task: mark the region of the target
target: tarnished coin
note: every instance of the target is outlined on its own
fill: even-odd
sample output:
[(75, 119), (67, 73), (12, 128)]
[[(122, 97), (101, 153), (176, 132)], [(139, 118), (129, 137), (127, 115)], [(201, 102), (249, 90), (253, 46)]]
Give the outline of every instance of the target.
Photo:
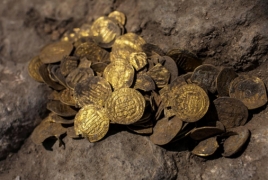
[(192, 83), (191, 78), (191, 77), (193, 73), (194, 72), (187, 72), (186, 74), (180, 75), (180, 76), (184, 78), (185, 81), (189, 84), (191, 84)]
[(105, 136), (108, 131), (109, 127), (109, 118), (108, 118), (106, 110), (104, 108), (93, 105), (87, 105), (82, 108), (79, 111), (75, 117), (74, 124), (74, 128), (77, 136), (78, 135), (82, 135), (83, 137), (87, 137), (90, 142), (95, 142), (100, 140)]
[(229, 96), (229, 90), (231, 81), (237, 77), (238, 76), (235, 72), (233, 68), (223, 68), (219, 73), (216, 79), (216, 85), (219, 97), (220, 96)]
[(137, 133), (138, 134), (142, 134), (146, 135), (154, 133), (153, 132), (153, 127), (142, 127), (138, 126), (128, 125), (127, 128), (133, 132)]
[(109, 59), (109, 53), (105, 50), (100, 47), (96, 44), (92, 42), (86, 42), (81, 44), (76, 48), (75, 53), (75, 55), (81, 58), (86, 57), (89, 61), (94, 62), (99, 62), (108, 61)]
[(34, 56), (36, 57), (32, 58), (28, 65), (28, 73), (31, 77), (32, 78), (36, 81), (40, 82), (44, 82), (44, 81), (42, 77), (39, 72), (39, 69), (42, 64), (43, 66), (43, 64), (40, 59), (39, 56)]
[(164, 145), (169, 143), (178, 133), (181, 129), (183, 123), (180, 119), (175, 116), (169, 120), (167, 119), (169, 118), (164, 118), (160, 120), (159, 119), (153, 129), (153, 133), (150, 137), (150, 140), (155, 144), (160, 145)]
[(61, 90), (65, 89), (65, 87), (51, 80), (50, 76), (49, 78), (49, 73), (47, 67), (47, 66), (48, 65), (44, 64), (40, 66), (39, 71), (40, 74), (45, 83), (49, 86), (56, 90)]
[(59, 42), (55, 42), (48, 45), (42, 49), (39, 56), (41, 61), (46, 64), (49, 63), (53, 63), (61, 61), (65, 56), (69, 56), (73, 49), (73, 46), (71, 42), (61, 41)]
[(102, 16), (103, 17), (99, 17), (97, 20), (96, 19), (92, 25), (91, 30), (91, 36), (95, 43), (104, 48), (110, 48), (113, 44), (117, 37), (118, 37), (122, 34), (123, 30), (120, 25), (116, 23), (113, 19), (108, 17)]
[(129, 87), (132, 85), (134, 77), (134, 68), (129, 64), (122, 62), (117, 61), (117, 62), (110, 63), (104, 70), (103, 75), (106, 80), (111, 84), (114, 89), (116, 89), (124, 87)]
[(168, 56), (162, 56), (162, 59), (163, 57), (165, 61), (164, 61), (163, 65), (170, 73), (170, 82), (171, 82), (177, 78), (179, 73), (176, 63), (173, 59)]
[(180, 76), (178, 77), (177, 77), (171, 82), (169, 86), (170, 86), (170, 91), (169, 93), (171, 97), (170, 98), (174, 97), (175, 94), (177, 94), (179, 88), (182, 86), (187, 84), (184, 78)]
[(82, 107), (89, 104), (94, 104), (102, 107), (107, 99), (110, 95), (112, 92), (111, 86), (110, 85), (104, 78), (96, 76), (95, 76), (88, 78), (88, 79), (77, 84), (74, 89), (74, 96), (79, 107)]
[(202, 64), (202, 61), (194, 54), (186, 50), (174, 49), (172, 50), (170, 50), (167, 54), (167, 56), (170, 56), (176, 63), (180, 72), (190, 72), (194, 70), (194, 69)]
[(165, 52), (164, 54), (163, 50), (156, 45), (148, 43), (147, 43), (143, 45), (142, 46), (142, 51), (145, 52), (148, 57), (153, 56), (151, 55), (157, 54), (161, 56), (164, 56)]
[[(169, 86), (168, 84), (164, 86), (159, 92), (160, 97), (161, 99), (161, 103), (163, 107), (163, 108), (168, 107), (172, 106), (171, 105), (170, 100), (170, 95), (171, 91), (170, 88), (170, 84)], [(160, 107), (159, 109), (161, 109)]]
[(218, 68), (212, 65), (207, 64), (203, 64), (205, 65), (198, 66), (194, 71), (191, 77), (191, 82), (196, 83), (201, 86), (205, 88), (212, 93), (215, 93), (217, 89), (216, 84), (216, 79), (219, 73), (219, 72)]
[(78, 64), (79, 58), (72, 56), (67, 56), (63, 58), (60, 65), (60, 69), (63, 76), (66, 76), (72, 71), (78, 67)]
[(67, 86), (71, 89), (74, 89), (77, 83), (81, 82), (89, 78), (90, 77), (94, 76), (94, 73), (92, 69), (90, 68), (77, 68), (71, 72), (66, 78), (66, 82)]
[(75, 116), (77, 112), (77, 111), (72, 108), (69, 106), (60, 102), (61, 101), (57, 101), (53, 100), (54, 101), (49, 101), (47, 104), (47, 109), (56, 114), (64, 117), (68, 117)]
[(47, 64), (47, 67), (49, 78), (53, 81), (58, 83), (58, 81), (56, 77), (55, 77), (53, 72), (55, 72), (55, 69), (59, 67), (59, 65), (57, 64)]
[(207, 126), (202, 126), (204, 127), (194, 128), (194, 129), (190, 131), (189, 136), (193, 139), (198, 141), (203, 140), (216, 135), (221, 134), (225, 132), (223, 129), (217, 127)]
[(209, 138), (200, 142), (192, 151), (192, 153), (198, 156), (202, 156), (204, 157), (213, 155), (215, 153), (219, 146), (217, 141), (216, 137), (212, 137), (210, 138)]
[(50, 100), (60, 100), (61, 93), (55, 90), (53, 91), (49, 94), (47, 98)]
[(51, 74), (53, 74), (53, 76), (57, 81), (58, 82), (65, 87), (67, 87), (64, 75), (62, 74), (60, 69), (60, 65), (54, 65), (51, 70)]
[(118, 23), (122, 25), (122, 26), (126, 24), (125, 23), (126, 19), (125, 14), (121, 13), (123, 12), (116, 11), (111, 12), (108, 16), (108, 17), (113, 19)]
[(236, 78), (231, 82), (229, 91), (230, 97), (236, 98), (240, 100), (246, 105), (248, 109), (255, 109), (260, 107), (266, 104), (267, 102), (267, 97), (266, 90), (265, 86), (263, 82), (259, 77), (243, 75)]
[(135, 71), (138, 71), (147, 65), (147, 57), (145, 53), (143, 52), (132, 52), (130, 55), (129, 59), (129, 63), (137, 70)]
[(106, 68), (108, 64), (103, 62), (98, 62), (93, 64), (92, 63), (91, 67), (93, 71), (97, 74), (101, 75), (102, 77), (104, 69)]
[(178, 118), (185, 122), (195, 122), (201, 119), (206, 113), (209, 107), (209, 99), (206, 93), (202, 88), (197, 85), (193, 84), (187, 84), (178, 88), (177, 92), (172, 101), (171, 104), (172, 109), (174, 109)]
[(213, 101), (214, 106), (215, 104), (217, 116), (219, 120), (227, 129), (235, 127), (244, 125), (247, 121), (248, 117), (248, 110), (246, 106), (239, 100), (234, 98), (226, 97), (220, 97)]
[(223, 145), (224, 149), (224, 153), (222, 155), (225, 157), (229, 157), (234, 155), (240, 151), (241, 151), (244, 145), (250, 136), (250, 132), (247, 128), (243, 126), (240, 126), (229, 130), (229, 132), (233, 132), (237, 134), (238, 135), (233, 135), (226, 139)]
[(61, 92), (59, 98), (59, 100), (63, 103), (67, 105), (74, 106), (76, 106), (76, 102), (74, 96), (73, 97), (74, 91), (68, 88), (66, 89), (65, 89), (62, 91)]
[(136, 90), (129, 88), (122, 88), (113, 92), (111, 96), (106, 100), (105, 106), (108, 112), (109, 118), (114, 122), (120, 124), (132, 124), (138, 121), (143, 115), (145, 108), (145, 100), (141, 94)]
[(85, 57), (81, 58), (80, 57), (80, 61), (78, 67), (79, 68), (91, 68), (92, 62), (93, 61), (90, 61)]
[(56, 114), (52, 113), (51, 114), (51, 118), (50, 122), (64, 124), (73, 124), (74, 123), (74, 119), (65, 119)]
[(51, 120), (50, 114), (48, 117), (47, 117), (36, 127), (31, 135), (31, 138), (33, 142), (37, 145), (41, 145), (44, 141), (45, 140), (50, 137), (54, 137), (59, 138), (62, 134), (66, 133), (66, 128), (63, 128), (61, 124), (57, 123), (53, 123)]
[(135, 83), (134, 84), (134, 89), (138, 89), (142, 90), (146, 92), (150, 91), (155, 90), (156, 86), (155, 88), (155, 83), (152, 78), (148, 75), (144, 73), (138, 73), (136, 79)]
[(167, 84), (168, 84), (170, 77), (170, 72), (163, 66), (159, 63), (157, 64), (146, 73), (155, 81), (155, 82), (158, 88), (162, 88), (163, 87)]

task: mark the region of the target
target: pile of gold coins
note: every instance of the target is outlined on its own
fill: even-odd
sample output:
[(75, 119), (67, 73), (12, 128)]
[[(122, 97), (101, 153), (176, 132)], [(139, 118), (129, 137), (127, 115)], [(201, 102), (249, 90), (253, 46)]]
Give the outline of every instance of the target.
[(91, 25), (86, 24), (65, 34), (60, 41), (49, 44), (42, 48), (40, 54), (31, 60), (28, 67), (29, 74), (36, 81), (45, 83), (54, 90), (48, 97), (47, 109), (52, 112), (35, 129), (31, 136), (34, 143), (41, 144), (49, 137), (55, 137), (62, 142), (60, 137), (64, 134), (73, 138), (86, 138), (91, 142), (95, 142), (104, 138), (108, 131), (111, 123), (124, 125), (131, 131), (138, 134), (148, 135), (153, 144), (164, 145), (186, 138), (197, 143), (191, 151), (194, 155), (207, 156), (213, 155), (220, 147), (222, 151), (222, 156), (227, 157), (232, 156), (241, 150), (250, 137), (250, 131), (244, 126), (248, 120), (249, 110), (256, 109), (267, 104), (266, 88), (262, 80), (255, 76), (239, 75), (231, 68), (220, 68), (204, 63), (194, 54), (186, 50), (173, 49), (165, 53), (156, 45), (148, 43), (139, 35), (132, 33), (124, 33), (124, 27), (126, 19), (123, 13), (115, 11), (106, 16), (100, 17)]

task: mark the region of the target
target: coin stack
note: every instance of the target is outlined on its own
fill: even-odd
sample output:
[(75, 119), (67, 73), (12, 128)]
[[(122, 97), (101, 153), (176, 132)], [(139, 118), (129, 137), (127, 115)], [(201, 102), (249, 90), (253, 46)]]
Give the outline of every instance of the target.
[(186, 50), (173, 49), (165, 53), (156, 45), (148, 43), (139, 35), (132, 33), (124, 33), (124, 27), (126, 20), (124, 13), (114, 11), (107, 16), (103, 16), (94, 21), (92, 25), (85, 24), (80, 28), (76, 28), (71, 32), (66, 33), (59, 42), (49, 44), (42, 48), (40, 54), (31, 60), (28, 67), (28, 72), (33, 79), (39, 82), (45, 83), (54, 90), (48, 97), (47, 109), (52, 112), (35, 129), (31, 136), (34, 143), (41, 144), (49, 137), (56, 137), (62, 143), (61, 137), (64, 133), (73, 138), (86, 138), (91, 142), (95, 142), (105, 138), (111, 123), (124, 125), (131, 131), (138, 134), (148, 135), (153, 144), (165, 145), (187, 137), (198, 144), (191, 150), (193, 154), (201, 156), (209, 156), (214, 154), (219, 148), (223, 149), (222, 156), (229, 157), (239, 152), (250, 136), (249, 130), (244, 126), (248, 120), (249, 110), (256, 109), (267, 103), (266, 89), (262, 80), (255, 76), (239, 75), (231, 68), (216, 67), (202, 62), (196, 55)]

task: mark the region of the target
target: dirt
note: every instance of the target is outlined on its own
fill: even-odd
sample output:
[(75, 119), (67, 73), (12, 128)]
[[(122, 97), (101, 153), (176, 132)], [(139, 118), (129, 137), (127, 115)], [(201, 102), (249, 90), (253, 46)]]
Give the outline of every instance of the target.
[[(157, 45), (166, 52), (173, 48), (183, 48), (192, 51), (206, 63), (213, 64), (217, 66), (233, 67), (239, 74), (247, 74), (259, 77), (268, 85), (268, 63), (267, 59), (268, 45), (268, 2), (264, 0), (253, 1), (249, 0), (211, 0), (204, 2), (193, 0), (175, 0), (156, 1), (150, 0), (144, 1), (140, 0), (92, 1), (75, 0), (59, 1), (50, 0), (46, 1), (38, 0), (33, 2), (29, 0), (4, 0), (0, 9), (0, 69), (1, 73), (0, 82), (2, 93), (0, 97), (0, 107), (6, 107), (10, 106), (12, 110), (23, 107), (25, 100), (36, 94), (40, 89), (46, 92), (45, 87), (34, 82), (26, 75), (27, 63), (30, 58), (38, 54), (42, 46), (50, 42), (58, 40), (64, 32), (85, 23), (91, 23), (99, 16), (106, 15), (113, 10), (119, 10), (126, 14), (127, 18), (126, 31), (136, 33), (142, 36), (146, 41)], [(1, 135), (0, 140), (1, 148), (9, 147), (0, 152), (6, 159), (0, 161), (0, 179), (141, 179), (176, 179), (180, 180), (203, 179), (266, 179), (268, 175), (267, 167), (268, 131), (268, 112), (267, 105), (256, 110), (251, 110), (249, 120), (246, 126), (251, 132), (251, 138), (242, 152), (233, 158), (225, 158), (217, 156), (208, 159), (197, 157), (188, 152), (186, 139), (165, 147), (154, 146), (147, 137), (132, 134), (125, 129), (115, 127), (104, 140), (96, 143), (89, 143), (84, 140), (78, 141), (65, 138), (66, 149), (59, 148), (57, 143), (53, 145), (53, 150), (48, 150), (41, 146), (34, 145), (28, 137), (45, 112), (41, 112), (43, 98), (36, 99), (29, 106), (25, 106), (23, 111), (19, 111), (13, 119), (12, 113), (0, 110), (0, 123)], [(20, 78), (26, 82), (31, 81), (31, 87), (39, 87), (31, 91), (24, 90), (20, 92), (18, 87), (13, 91), (17, 83), (16, 79)], [(14, 98), (3, 98), (10, 93)], [(32, 115), (27, 111), (34, 111), (39, 113)], [(27, 89), (27, 83), (22, 86)], [(10, 131), (13, 127), (17, 131)]]

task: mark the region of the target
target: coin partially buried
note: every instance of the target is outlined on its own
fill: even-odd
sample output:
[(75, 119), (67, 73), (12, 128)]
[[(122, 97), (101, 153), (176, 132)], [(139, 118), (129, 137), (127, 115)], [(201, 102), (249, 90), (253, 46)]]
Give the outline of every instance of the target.
[(74, 128), (77, 136), (78, 135), (82, 135), (83, 137), (87, 137), (90, 142), (95, 142), (100, 140), (105, 136), (108, 131), (109, 127), (109, 119), (107, 115), (106, 111), (104, 108), (93, 105), (87, 105), (82, 108), (78, 112), (75, 117), (74, 124)]
[(260, 78), (253, 76), (242, 75), (234, 79), (231, 83), (229, 91), (230, 97), (236, 98), (240, 100), (246, 105), (248, 109), (255, 109), (260, 107), (266, 104), (267, 102), (267, 97), (266, 90), (265, 86), (263, 82)]
[(145, 100), (141, 94), (136, 90), (129, 88), (122, 88), (113, 92), (112, 94), (107, 100), (105, 104), (105, 108), (107, 109), (108, 114), (111, 121), (120, 124), (131, 124), (137, 122), (143, 115), (145, 107)]
[(39, 55), (41, 61), (46, 64), (49, 63), (53, 63), (61, 61), (65, 56), (69, 56), (73, 49), (73, 46), (71, 42), (59, 41), (61, 42), (56, 42), (48, 45), (44, 47), (40, 53), (40, 57)]
[(215, 153), (219, 146), (217, 141), (216, 137), (212, 137), (210, 138), (209, 138), (200, 142), (192, 151), (192, 153), (198, 156), (202, 156), (204, 157), (213, 155)]

